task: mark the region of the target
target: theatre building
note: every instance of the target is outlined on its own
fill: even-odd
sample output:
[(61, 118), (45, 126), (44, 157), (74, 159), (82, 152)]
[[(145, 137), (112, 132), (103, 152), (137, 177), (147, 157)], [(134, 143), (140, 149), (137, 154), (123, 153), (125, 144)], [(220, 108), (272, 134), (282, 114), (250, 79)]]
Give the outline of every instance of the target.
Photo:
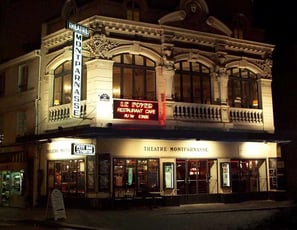
[[(267, 199), (284, 191), (284, 166), (281, 153), (281, 141), (275, 137), (272, 95), (272, 53), (275, 46), (243, 37), (245, 33), (252, 30), (243, 15), (233, 18), (237, 23), (226, 25), (212, 14), (204, 0), (183, 1), (172, 11), (164, 13), (150, 10), (145, 1), (132, 1), (136, 4), (130, 5), (124, 1), (110, 1), (109, 12), (116, 12), (123, 8), (127, 17), (118, 18), (102, 14), (105, 8), (97, 3), (86, 5), (67, 18), (47, 22), (42, 26), (41, 64), (36, 134), (19, 137), (17, 142), (35, 146), (34, 171), (40, 173), (34, 179), (33, 198), (36, 204), (41, 197), (46, 199), (54, 188), (61, 190), (66, 201), (76, 199), (93, 206), (101, 206), (113, 201), (124, 200), (131, 202), (157, 196), (161, 204), (176, 203), (235, 201), (250, 199)], [(151, 19), (145, 21), (142, 17)]]

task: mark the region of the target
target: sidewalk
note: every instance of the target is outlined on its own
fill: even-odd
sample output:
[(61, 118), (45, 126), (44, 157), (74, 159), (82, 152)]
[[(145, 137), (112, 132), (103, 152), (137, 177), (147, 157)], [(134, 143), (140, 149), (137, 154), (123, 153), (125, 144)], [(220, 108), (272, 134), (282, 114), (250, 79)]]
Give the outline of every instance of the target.
[(296, 207), (295, 201), (287, 200), (283, 201), (263, 200), (258, 200), (256, 201), (251, 201), (236, 203), (218, 203), (194, 204), (165, 207), (158, 207), (151, 210), (149, 207), (133, 208), (117, 210), (112, 210), (82, 209), (69, 209), (65, 208), (66, 215), (66, 219), (56, 220), (53, 219), (52, 210), (48, 210), (45, 208), (34, 208), (28, 209), (4, 207), (0, 207), (0, 223), (17, 222), (21, 222), (29, 224), (37, 223), (43, 226), (48, 226), (52, 228), (62, 227), (76, 229), (105, 229), (105, 226), (110, 226), (110, 221), (117, 222), (125, 218), (125, 215), (145, 215), (152, 214), (160, 216), (175, 215), (182, 215), (202, 213), (234, 212), (253, 210), (266, 210), (279, 209), (291, 207)]

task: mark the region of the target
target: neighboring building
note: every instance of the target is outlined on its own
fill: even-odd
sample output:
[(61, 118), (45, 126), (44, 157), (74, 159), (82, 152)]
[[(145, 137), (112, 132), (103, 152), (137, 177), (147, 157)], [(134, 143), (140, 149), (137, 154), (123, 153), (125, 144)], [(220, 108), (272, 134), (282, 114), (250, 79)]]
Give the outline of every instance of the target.
[[(239, 13), (234, 19), (233, 28), (211, 15), (205, 0), (181, 1), (172, 12), (151, 10), (144, 1), (105, 1), (101, 4), (91, 1), (79, 9), (71, 1), (63, 7), (64, 18), (51, 21), (43, 25), (41, 50), (40, 81), (36, 78), (38, 88), (32, 109), (36, 109), (35, 133), (18, 137), (17, 142), (29, 148), (34, 156), (33, 204), (40, 202), (40, 197), (46, 198), (54, 188), (61, 189), (65, 199), (88, 200), (90, 205), (99, 206), (105, 202), (128, 198), (132, 200), (142, 197), (156, 195), (183, 203), (213, 201), (232, 199), (269, 198), (275, 192), (284, 191), (284, 166), (281, 156), (280, 142), (275, 136), (271, 86), (272, 78), (271, 74), (273, 45), (242, 39), (255, 37), (245, 16)], [(109, 12), (122, 12), (121, 18), (104, 15), (105, 9)], [(66, 18), (75, 24), (69, 29), (65, 27)], [(85, 34), (74, 34), (73, 28)], [(90, 37), (86, 34), (89, 29)]]
[(16, 137), (21, 137), (27, 135), (32, 135), (36, 133), (36, 106), (38, 102), (38, 87), (40, 72), (40, 58), (39, 51), (32, 51), (32, 52), (9, 61), (0, 65), (0, 132), (1, 136), (0, 149), (0, 190), (1, 198), (0, 205), (22, 206), (33, 197), (33, 182), (33, 169), (36, 150), (34, 146), (25, 145), (16, 143)]

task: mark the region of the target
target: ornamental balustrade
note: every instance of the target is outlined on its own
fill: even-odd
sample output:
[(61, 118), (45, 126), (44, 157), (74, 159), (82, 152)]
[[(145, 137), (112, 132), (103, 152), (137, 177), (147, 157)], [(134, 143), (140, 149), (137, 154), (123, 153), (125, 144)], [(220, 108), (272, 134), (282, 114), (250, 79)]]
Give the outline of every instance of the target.
[[(54, 106), (49, 108), (49, 122), (61, 121), (63, 120), (70, 119), (71, 117), (71, 104), (69, 103), (70, 104), (66, 104)], [(85, 117), (86, 113), (86, 110), (87, 106), (85, 101), (81, 101), (80, 116), (81, 118)]]
[(253, 109), (241, 108), (237, 108), (231, 107), (230, 110), (230, 122), (237, 123), (263, 123), (263, 111), (259, 109)]
[[(167, 120), (184, 120), (196, 122), (196, 121), (211, 122), (215, 122), (219, 123), (222, 122), (222, 106), (218, 105), (197, 104), (193, 103), (174, 102), (172, 106), (172, 117), (169, 115), (167, 115)], [(234, 124), (250, 125), (255, 124), (259, 125), (263, 123), (263, 110), (259, 109), (240, 108), (228, 107), (227, 117), (228, 121)], [(53, 106), (49, 108), (49, 122), (60, 122), (67, 119), (71, 119), (71, 104), (65, 104), (63, 105)], [(87, 108), (86, 101), (81, 101), (81, 118), (85, 117)]]
[(179, 119), (194, 120), (198, 120), (212, 122), (220, 122), (221, 120), (221, 107), (217, 105), (213, 105), (199, 104), (190, 103), (176, 102), (173, 107), (173, 118), (179, 120)]

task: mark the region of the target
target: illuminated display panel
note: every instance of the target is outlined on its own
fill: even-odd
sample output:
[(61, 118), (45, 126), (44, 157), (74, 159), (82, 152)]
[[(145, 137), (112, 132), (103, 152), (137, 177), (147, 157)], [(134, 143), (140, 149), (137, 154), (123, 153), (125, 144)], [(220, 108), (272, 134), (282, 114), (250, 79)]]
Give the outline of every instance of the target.
[(158, 120), (158, 104), (159, 103), (150, 101), (130, 100), (114, 100), (114, 118), (123, 119), (145, 120)]

